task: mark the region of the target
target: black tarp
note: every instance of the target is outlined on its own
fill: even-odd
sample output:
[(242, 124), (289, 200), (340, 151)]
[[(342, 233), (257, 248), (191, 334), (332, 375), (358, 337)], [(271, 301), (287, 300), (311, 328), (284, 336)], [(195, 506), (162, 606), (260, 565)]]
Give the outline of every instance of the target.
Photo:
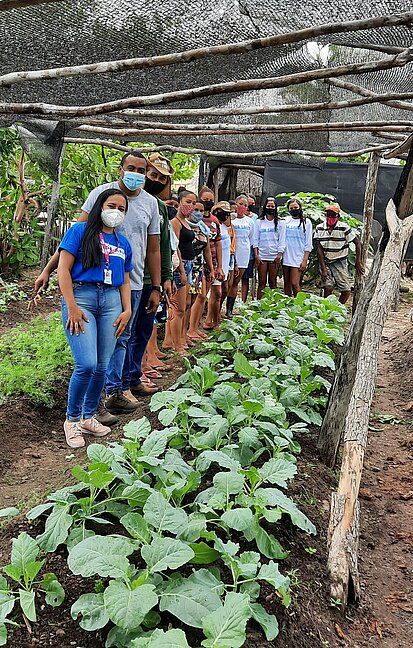
[[(263, 182), (263, 197), (283, 193), (314, 192), (333, 195), (344, 210), (356, 217), (362, 218), (365, 184), (368, 165), (363, 163), (325, 162), (322, 168), (274, 160), (270, 160), (266, 163)], [(374, 218), (382, 225), (385, 220), (385, 210), (389, 199), (393, 197), (402, 170), (402, 166), (381, 164), (378, 176)], [(406, 257), (413, 259), (413, 240), (411, 239)]]

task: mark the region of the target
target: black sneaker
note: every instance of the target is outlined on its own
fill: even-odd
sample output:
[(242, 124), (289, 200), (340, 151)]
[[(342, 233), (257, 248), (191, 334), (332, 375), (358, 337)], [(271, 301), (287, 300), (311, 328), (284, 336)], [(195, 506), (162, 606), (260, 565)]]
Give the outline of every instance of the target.
[(109, 426), (115, 425), (118, 421), (118, 417), (115, 416), (109, 412), (106, 408), (103, 398), (100, 402), (99, 407), (95, 415), (95, 417), (102, 425)]
[(138, 408), (138, 404), (134, 403), (129, 400), (123, 395), (122, 391), (118, 391), (113, 394), (106, 399), (105, 404), (105, 408), (112, 414), (128, 414), (134, 412)]

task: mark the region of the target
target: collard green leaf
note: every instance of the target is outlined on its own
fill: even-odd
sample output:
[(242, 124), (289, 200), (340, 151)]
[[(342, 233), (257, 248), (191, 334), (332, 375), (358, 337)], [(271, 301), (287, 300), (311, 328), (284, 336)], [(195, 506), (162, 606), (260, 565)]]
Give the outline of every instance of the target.
[(287, 557), (288, 553), (282, 547), (279, 541), (271, 534), (267, 533), (260, 525), (257, 517), (254, 517), (251, 526), (243, 531), (246, 538), (250, 541), (254, 538), (258, 548), (261, 553), (268, 558), (277, 559), (283, 559)]
[(212, 462), (218, 463), (220, 467), (226, 468), (230, 470), (236, 471), (241, 468), (240, 463), (230, 457), (222, 451), (206, 450), (197, 457), (196, 463), (196, 469), (203, 473), (207, 471)]
[(78, 527), (73, 527), (70, 532), (67, 539), (66, 543), (69, 553), (74, 546), (86, 538), (91, 537), (95, 535), (94, 531), (87, 529), (82, 526)]
[(8, 508), (4, 508), (0, 509), (0, 518), (8, 518), (17, 516), (20, 512), (18, 508), (14, 507), (6, 507)]
[(59, 581), (54, 573), (45, 574), (41, 583), (40, 587), (46, 594), (45, 599), (46, 603), (52, 607), (56, 607), (60, 606), (63, 602), (65, 598), (65, 593), (63, 588)]
[(224, 493), (227, 497), (231, 494), (239, 494), (243, 488), (244, 482), (244, 475), (233, 471), (227, 471), (225, 472), (220, 472), (215, 474), (213, 478), (213, 483), (215, 488), (220, 492)]
[(25, 532), (21, 532), (18, 537), (13, 539), (12, 544), (11, 561), (13, 565), (19, 570), (22, 575), (26, 573), (27, 567), (28, 564), (35, 561), (39, 551), (39, 547), (35, 539), (34, 539)]
[(276, 617), (267, 613), (263, 606), (257, 603), (250, 603), (251, 610), (253, 619), (258, 623), (259, 623), (264, 631), (267, 640), (272, 641), (278, 636), (279, 630), (278, 622)]
[(0, 646), (5, 646), (7, 643), (7, 628), (5, 624), (0, 622)]
[(287, 486), (287, 480), (291, 480), (297, 472), (297, 466), (280, 455), (276, 458), (272, 458), (267, 462), (258, 470), (260, 478), (264, 482), (266, 481), (280, 486), (286, 488)]
[(288, 606), (291, 600), (289, 593), (289, 588), (290, 582), (289, 578), (282, 575), (279, 571), (278, 564), (271, 560), (270, 560), (268, 564), (263, 564), (257, 576), (257, 580), (264, 580), (273, 586), (282, 596), (284, 604)]
[(246, 637), (245, 630), (247, 621), (251, 614), (249, 606), (249, 598), (246, 594), (234, 593), (232, 592), (227, 594), (224, 605), (203, 618), (203, 628), (206, 638), (201, 644), (206, 648), (239, 648), (244, 644)]
[(236, 373), (243, 377), (248, 378), (259, 375), (260, 373), (247, 359), (242, 353), (236, 352), (234, 355), (234, 369)]
[(222, 521), (230, 528), (234, 529), (238, 531), (242, 531), (249, 527), (251, 524), (253, 516), (251, 509), (247, 508), (233, 508), (226, 511), (221, 517)]
[(87, 448), (87, 454), (91, 462), (103, 463), (110, 467), (112, 462), (115, 458), (114, 452), (107, 447), (102, 444), (92, 443)]
[(178, 540), (170, 538), (163, 538), (155, 537), (150, 545), (144, 545), (141, 550), (142, 557), (146, 563), (148, 568), (151, 572), (161, 572), (167, 569), (177, 569), (186, 563), (192, 560), (194, 553), (190, 546)]
[(224, 593), (225, 587), (220, 578), (220, 573), (218, 569), (211, 567), (207, 569), (198, 569), (189, 576), (187, 580), (192, 583), (206, 588), (211, 591), (214, 591), (217, 595), (222, 596)]
[(201, 513), (194, 512), (196, 513), (191, 513), (188, 517), (188, 522), (187, 527), (182, 529), (178, 534), (178, 538), (186, 542), (192, 543), (197, 541), (201, 537), (201, 532), (206, 529), (206, 517)]
[(6, 580), (3, 576), (0, 576), (0, 627), (8, 615), (12, 612), (15, 602), (14, 597)]
[(187, 642), (185, 634), (181, 629), (173, 629), (165, 631), (156, 628), (150, 637), (143, 637), (135, 639), (128, 645), (128, 648), (190, 648)]
[(255, 493), (256, 497), (262, 497), (267, 504), (273, 507), (277, 507), (284, 512), (289, 514), (293, 523), (298, 527), (307, 533), (316, 535), (316, 529), (313, 523), (298, 508), (295, 503), (280, 490), (272, 488), (258, 488)]
[(132, 537), (136, 539), (142, 543), (149, 543), (151, 539), (151, 534), (149, 530), (146, 522), (144, 518), (139, 513), (133, 512), (129, 512), (120, 519), (121, 523)]
[(136, 550), (136, 544), (132, 541), (122, 536), (99, 536), (97, 535), (86, 539), (76, 545), (69, 553), (68, 562), (69, 567), (74, 574), (86, 577), (97, 575), (104, 577), (122, 578), (127, 574), (130, 566), (127, 558), (132, 552)]
[(106, 611), (111, 621), (125, 630), (129, 631), (138, 629), (146, 615), (158, 602), (158, 597), (155, 592), (155, 586), (146, 584), (134, 589), (130, 589), (125, 583), (118, 581), (111, 581), (103, 594)]
[(105, 606), (103, 593), (95, 594), (96, 593), (82, 594), (71, 607), (71, 617), (75, 620), (81, 615), (80, 627), (87, 631), (95, 631), (105, 626), (109, 621), (109, 617), (106, 611)]
[(28, 590), (19, 589), (19, 600), (22, 611), (25, 615), (29, 621), (36, 622), (37, 618), (35, 604), (35, 594), (34, 590), (26, 591)]
[(174, 433), (172, 428), (168, 428), (161, 430), (155, 430), (150, 433), (143, 443), (141, 447), (141, 451), (143, 456), (154, 457), (158, 457), (165, 451), (166, 445), (168, 440)]
[(57, 502), (54, 506), (52, 511), (46, 521), (45, 527), (45, 531), (37, 537), (37, 541), (44, 552), (54, 552), (59, 545), (65, 542), (68, 535), (69, 528), (71, 527), (74, 518), (69, 514), (70, 504), (65, 504)]
[(194, 552), (194, 557), (189, 561), (193, 564), (209, 564), (215, 561), (220, 558), (220, 553), (218, 552), (207, 544), (202, 541), (197, 543), (191, 543), (190, 546)]
[(162, 425), (169, 426), (175, 419), (178, 413), (178, 407), (174, 407), (170, 409), (164, 409), (159, 412), (158, 417), (159, 420)]
[(177, 582), (171, 581), (166, 588), (164, 588), (160, 596), (160, 611), (168, 611), (186, 624), (193, 627), (201, 628), (203, 619), (208, 614), (221, 607), (221, 602), (217, 593), (207, 588), (192, 582), (188, 579), (181, 579)]
[(247, 446), (255, 449), (260, 446), (259, 439), (259, 433), (255, 428), (251, 427), (245, 427), (239, 431), (239, 439), (240, 443)]
[(143, 509), (145, 521), (154, 527), (156, 531), (162, 531), (166, 530), (172, 533), (176, 534), (186, 527), (188, 523), (187, 515), (183, 509), (174, 507), (164, 498), (160, 492), (154, 492), (148, 498)]
[(33, 508), (26, 514), (26, 518), (30, 521), (37, 519), (41, 515), (48, 510), (54, 506), (53, 502), (49, 502), (47, 503), (41, 504)]
[(211, 397), (214, 404), (221, 410), (226, 414), (229, 414), (234, 407), (238, 404), (239, 400), (239, 395), (235, 389), (229, 385), (225, 384), (220, 384), (213, 392)]
[(124, 426), (123, 431), (126, 438), (136, 442), (143, 438), (146, 438), (151, 431), (151, 425), (149, 421), (145, 416), (140, 419), (135, 421), (131, 421)]

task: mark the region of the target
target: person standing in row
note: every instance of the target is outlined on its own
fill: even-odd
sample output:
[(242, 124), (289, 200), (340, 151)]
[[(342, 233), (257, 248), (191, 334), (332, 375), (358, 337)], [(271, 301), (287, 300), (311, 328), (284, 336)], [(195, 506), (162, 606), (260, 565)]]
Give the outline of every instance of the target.
[(306, 270), (310, 253), (312, 249), (312, 223), (303, 213), (302, 204), (300, 200), (296, 198), (290, 198), (287, 203), (289, 214), (286, 220), (286, 247), (283, 256), (283, 266), (284, 292), (290, 296), (296, 296), (301, 289), (300, 284), (301, 275)]
[(353, 242), (356, 249), (356, 270), (358, 274), (364, 274), (364, 269), (361, 262), (361, 244), (355, 233), (350, 227), (340, 220), (340, 207), (337, 203), (326, 206), (325, 221), (316, 226), (314, 238), (317, 242), (317, 250), (324, 293), (324, 297), (328, 297), (336, 287), (340, 294), (339, 300), (343, 305), (347, 302), (351, 294), (351, 280), (348, 268), (349, 243)]
[(214, 204), (214, 193), (207, 187), (203, 187), (200, 192), (200, 199), (204, 206), (204, 216), (203, 221), (210, 231), (209, 244), (212, 260), (214, 274), (210, 283), (210, 294), (208, 304), (207, 316), (205, 320), (204, 329), (209, 331), (214, 329), (217, 310), (221, 302), (221, 286), (224, 276), (222, 265), (222, 242), (220, 224), (217, 218), (212, 212)]
[(269, 195), (265, 203), (260, 218), (254, 223), (254, 231), (253, 244), (255, 257), (255, 261), (258, 271), (258, 282), (257, 299), (261, 298), (268, 279), (268, 284), (271, 289), (277, 288), (277, 275), (286, 246), (286, 222), (278, 219), (277, 204), (275, 198)]
[(248, 266), (250, 258), (250, 252), (253, 240), (253, 220), (246, 215), (248, 208), (248, 201), (246, 196), (242, 194), (236, 198), (237, 210), (237, 216), (232, 222), (234, 227), (236, 238), (236, 251), (235, 255), (238, 271), (234, 276), (233, 284), (227, 298), (227, 316), (232, 317), (234, 305), (238, 290), (238, 286)]
[(110, 432), (110, 427), (102, 425), (95, 417), (104, 385), (106, 372), (117, 341), (123, 333), (132, 315), (129, 274), (132, 270), (132, 251), (127, 239), (116, 231), (123, 221), (128, 208), (127, 197), (119, 189), (107, 189), (99, 194), (90, 210), (88, 222), (75, 223), (66, 233), (59, 247), (59, 262), (58, 269), (59, 283), (62, 294), (62, 318), (65, 331), (76, 364), (69, 385), (67, 412), (64, 428), (67, 445), (75, 449), (85, 446), (84, 433), (95, 437), (102, 437)]

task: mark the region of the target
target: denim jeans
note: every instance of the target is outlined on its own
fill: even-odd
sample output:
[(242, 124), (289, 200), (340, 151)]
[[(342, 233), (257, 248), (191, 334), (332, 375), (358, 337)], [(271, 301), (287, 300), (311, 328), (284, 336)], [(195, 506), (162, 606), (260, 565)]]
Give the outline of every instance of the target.
[(75, 284), (73, 288), (76, 303), (88, 318), (89, 322), (83, 321), (85, 333), (72, 334), (65, 328), (68, 317), (68, 310), (66, 302), (62, 298), (62, 320), (75, 362), (75, 367), (69, 385), (67, 413), (67, 418), (71, 421), (79, 421), (81, 417), (90, 418), (94, 415), (98, 407), (105, 380), (105, 374), (116, 344), (114, 323), (122, 310), (121, 298), (118, 287), (87, 284)]
[(125, 360), (122, 378), (122, 391), (129, 390), (131, 385), (136, 385), (140, 383), (140, 379), (142, 375), (142, 370), (141, 366), (143, 357), (149, 340), (152, 334), (155, 316), (155, 312), (147, 313), (146, 308), (152, 289), (152, 285), (145, 285), (143, 289), (140, 302), (137, 313), (131, 332), (128, 349)]
[(131, 300), (132, 314), (127, 326), (121, 336), (117, 339), (116, 344), (106, 375), (106, 391), (108, 395), (114, 394), (118, 391), (124, 391), (122, 380), (123, 370), (129, 342), (134, 325), (136, 319), (141, 298), (142, 290), (131, 290)]

